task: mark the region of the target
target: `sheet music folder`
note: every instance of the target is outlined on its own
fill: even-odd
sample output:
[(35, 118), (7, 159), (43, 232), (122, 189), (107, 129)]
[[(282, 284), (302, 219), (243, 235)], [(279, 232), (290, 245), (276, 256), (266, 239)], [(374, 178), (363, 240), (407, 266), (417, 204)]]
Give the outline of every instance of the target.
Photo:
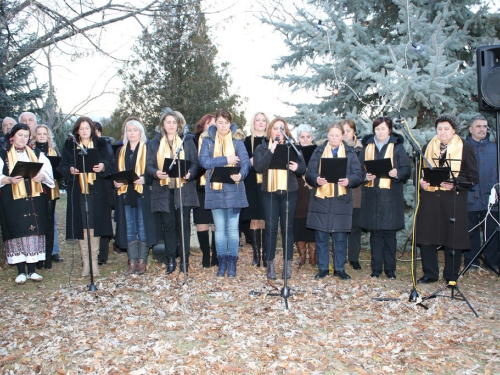
[(338, 183), (339, 179), (346, 178), (347, 170), (347, 157), (338, 157), (336, 158), (321, 158), (321, 170), (320, 177), (324, 178), (330, 183)]
[(11, 177), (15, 177), (20, 176), (24, 179), (31, 179), (37, 175), (41, 169), (44, 163), (29, 162), (21, 161), (17, 161), (17, 162), (12, 171), (10, 175)]
[(235, 181), (230, 178), (231, 175), (238, 174), (240, 171), (240, 167), (214, 167), (212, 175), (210, 181), (212, 184), (213, 182), (226, 183), (235, 184)]
[(378, 178), (391, 178), (388, 173), (393, 169), (391, 159), (389, 158), (383, 158), (385, 159), (373, 160), (365, 160), (364, 164), (365, 166), (365, 170), (369, 173), (374, 175)]
[[(270, 161), (269, 169), (287, 169), (288, 153), (288, 146), (286, 145), (278, 144), (274, 152), (271, 162)], [(298, 156), (294, 149), (290, 145), (290, 161), (297, 162)]]
[(179, 177), (179, 165), (176, 163), (180, 163), (180, 171), (181, 175), (180, 177), (184, 177), (189, 171), (189, 169), (191, 165), (191, 160), (177, 159), (170, 172), (168, 170), (173, 160), (172, 158), (165, 158), (163, 168), (163, 172), (167, 173), (169, 177), (174, 178), (175, 178)]
[[(85, 156), (85, 172), (88, 173), (93, 172), (93, 167), (99, 164), (99, 153), (98, 149), (94, 148), (90, 148), (86, 149), (88, 153), (89, 154)], [(83, 156), (79, 154), (79, 150), (77, 150), (76, 160), (76, 164), (75, 168), (81, 173), (83, 173), (84, 169), (83, 168)]]
[(112, 173), (110, 176), (113, 180), (119, 183), (129, 184), (133, 184), (133, 182), (140, 178), (138, 177), (134, 170), (124, 170), (126, 171), (115, 172), (117, 173)]

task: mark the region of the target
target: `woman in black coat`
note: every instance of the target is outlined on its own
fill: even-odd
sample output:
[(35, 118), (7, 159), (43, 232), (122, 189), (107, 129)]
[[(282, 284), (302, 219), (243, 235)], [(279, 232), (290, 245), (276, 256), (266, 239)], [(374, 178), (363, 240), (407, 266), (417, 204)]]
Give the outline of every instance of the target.
[[(176, 268), (176, 249), (178, 241), (182, 236), (181, 229), (181, 195), (182, 203), (184, 246), (184, 251), (181, 251), (181, 256), (186, 255), (185, 264), (188, 269), (190, 245), (190, 209), (200, 206), (196, 190), (195, 178), (199, 169), (198, 154), (191, 134), (185, 134), (184, 144), (182, 138), (186, 124), (177, 112), (168, 110), (162, 113), (160, 120), (160, 134), (148, 144), (146, 173), (153, 179), (151, 205), (151, 211), (160, 213), (167, 261), (167, 275), (173, 273)], [(180, 147), (179, 159), (192, 162), (188, 171), (181, 170), (181, 177), (169, 177), (168, 173), (163, 172), (165, 158), (173, 159)], [(180, 270), (184, 273), (184, 262), (182, 260)]]
[[(437, 281), (439, 277), (439, 268), (437, 252), (438, 246), (444, 246), (445, 252), (445, 265), (443, 273), (444, 279), (448, 282), (457, 280), (461, 261), (462, 251), (470, 248), (470, 239), (468, 231), (468, 217), (467, 202), (469, 185), (478, 182), (478, 174), (476, 157), (473, 146), (461, 139), (455, 132), (459, 122), (453, 115), (444, 114), (435, 119), (436, 135), (423, 149), (424, 154), (433, 167), (443, 167), (451, 164), (451, 168), (458, 184), (456, 194), (453, 188), (453, 183), (442, 181), (439, 187), (432, 187), (425, 176), (420, 181), (420, 202), (416, 220), (416, 240), (420, 247), (422, 259), (423, 277), (418, 280), (419, 283), (429, 283)], [(455, 218), (454, 224), (449, 218)], [(426, 163), (422, 167), (427, 168)]]
[[(72, 130), (76, 144), (71, 140), (66, 140), (63, 147), (60, 164), (57, 169), (67, 181), (67, 194), (66, 239), (78, 239), (83, 263), (82, 276), (86, 276), (90, 273), (89, 256), (89, 251), (92, 259), (92, 271), (94, 276), (100, 276), (97, 256), (98, 258), (100, 238), (102, 236), (112, 236), (111, 211), (109, 206), (105, 178), (111, 173), (112, 165), (112, 157), (106, 141), (97, 137), (93, 121), (87, 117), (79, 117), (75, 123)], [(77, 159), (81, 159), (79, 152), (81, 146), (87, 149), (97, 149), (99, 162), (95, 165), (86, 165), (86, 177), (82, 170), (77, 170)], [(88, 244), (86, 226), (85, 195), (88, 201), (89, 217), (88, 225), (90, 229), (91, 249), (88, 249)]]
[[(351, 279), (345, 271), (345, 264), (347, 252), (347, 234), (351, 229), (353, 206), (352, 189), (361, 183), (361, 168), (359, 160), (353, 148), (348, 146), (342, 139), (344, 131), (342, 126), (338, 122), (329, 126), (327, 130), (328, 140), (316, 148), (309, 162), (306, 176), (306, 180), (309, 185), (314, 187), (311, 193), (307, 223), (307, 227), (315, 230), (315, 237), (319, 271), (315, 278), (322, 278), (329, 274), (329, 238), (333, 236), (334, 275), (343, 279)], [(321, 160), (325, 158), (341, 158), (347, 158), (346, 178), (340, 178), (337, 184), (331, 183), (321, 176), (322, 172)]]
[(404, 184), (410, 176), (411, 170), (409, 160), (403, 145), (404, 140), (402, 136), (392, 133), (392, 119), (385, 117), (379, 117), (373, 121), (373, 134), (362, 138), (363, 148), (360, 155), (360, 160), (363, 165), (366, 160), (378, 160), (386, 158), (391, 159), (393, 169), (389, 173), (390, 178), (380, 178), (363, 170), (363, 179), (360, 227), (370, 231), (370, 242), (372, 257), (371, 264), (372, 272), (371, 277), (378, 278), (384, 269), (388, 279), (395, 279), (397, 241), (396, 236), (397, 231), (404, 229), (404, 207), (405, 209), (403, 190)]
[[(284, 142), (283, 130), (291, 140), (292, 138), (286, 120), (282, 118), (275, 118), (269, 125), (267, 129), (267, 137), (255, 151), (253, 158), (253, 165), (255, 172), (263, 174), (262, 193), (265, 223), (265, 235), (264, 240), (267, 246), (267, 278), (276, 279), (275, 266), (275, 256), (278, 226), (280, 220), (282, 239), (283, 243), (287, 242), (283, 253), (287, 260), (283, 268), (283, 278), (290, 278), (294, 244), (293, 233), (293, 220), (296, 208), (298, 184), (296, 176), (302, 176), (306, 170), (305, 162), (301, 154), (296, 162), (290, 161), (289, 171), (280, 169), (270, 169), (269, 167), (275, 151), (278, 144)], [(287, 219), (286, 210), (287, 196), (289, 201), (289, 210)], [(288, 219), (288, 228), (285, 224)]]
[(145, 173), (147, 152), (147, 140), (143, 124), (138, 120), (128, 120), (124, 126), (123, 145), (116, 152), (115, 172), (119, 172), (133, 170), (139, 178), (131, 184), (114, 181), (114, 185), (117, 190), (115, 202), (116, 220), (116, 231), (115, 242), (119, 248), (127, 248), (129, 267), (125, 274), (145, 274), (149, 251), (149, 247), (156, 245), (160, 236), (158, 214), (152, 213), (151, 208), (151, 190), (152, 178)]

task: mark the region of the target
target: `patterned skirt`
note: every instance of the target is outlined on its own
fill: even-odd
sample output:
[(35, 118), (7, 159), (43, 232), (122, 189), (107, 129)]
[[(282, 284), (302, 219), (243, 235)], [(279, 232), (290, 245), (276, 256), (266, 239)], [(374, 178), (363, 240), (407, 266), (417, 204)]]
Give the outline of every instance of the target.
[(35, 235), (32, 236), (16, 238), (9, 240), (4, 243), (8, 264), (15, 264), (23, 262), (30, 263), (36, 263), (45, 260), (45, 235)]

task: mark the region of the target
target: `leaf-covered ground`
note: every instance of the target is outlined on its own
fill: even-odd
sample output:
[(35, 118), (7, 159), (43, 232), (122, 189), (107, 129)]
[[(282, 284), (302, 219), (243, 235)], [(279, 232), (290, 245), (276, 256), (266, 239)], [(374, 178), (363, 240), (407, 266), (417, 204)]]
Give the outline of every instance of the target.
[[(362, 271), (345, 268), (353, 279), (345, 281), (330, 276), (320, 281), (313, 280), (316, 270), (308, 265), (295, 270), (289, 285), (293, 293), (286, 311), (283, 298), (258, 293), (274, 291), (265, 278), (264, 269), (251, 267), (251, 250), (247, 245), (241, 251), (237, 278), (216, 278), (216, 268), (201, 269), (201, 255), (195, 250), (192, 256), (188, 283), (183, 285), (183, 274), (166, 277), (164, 266), (151, 259), (146, 275), (125, 277), (126, 255), (110, 252), (110, 263), (101, 269), (102, 277), (96, 279), (97, 292), (87, 292), (88, 279), (79, 278), (81, 267), (77, 259), (78, 247), (61, 242), (65, 262), (40, 272), (45, 276), (44, 282), (15, 285), (15, 267), (3, 266), (0, 279), (0, 374), (320, 374), (437, 374), (500, 374), (500, 300), (498, 296), (500, 278), (487, 271), (477, 271), (461, 279), (458, 286), (479, 314), (477, 319), (464, 301), (442, 297), (424, 302), (428, 310), (408, 301), (411, 283), (409, 262), (398, 262), (397, 280), (369, 279), (369, 252), (362, 251)], [(442, 282), (421, 287), (424, 296), (442, 286)], [(281, 291), (282, 279), (274, 283)], [(450, 289), (441, 294), (450, 296)]]

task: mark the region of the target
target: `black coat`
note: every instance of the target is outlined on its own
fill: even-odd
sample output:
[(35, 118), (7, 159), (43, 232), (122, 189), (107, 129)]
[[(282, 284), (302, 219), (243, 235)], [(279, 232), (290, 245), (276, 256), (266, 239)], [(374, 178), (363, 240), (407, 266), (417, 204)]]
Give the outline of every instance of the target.
[[(142, 200), (142, 213), (146, 236), (146, 243), (148, 247), (154, 246), (162, 239), (161, 222), (158, 213), (153, 213), (151, 210), (151, 204), (152, 178), (146, 173), (141, 177), (144, 177), (145, 183), (143, 186), (143, 193), (139, 195)], [(115, 192), (116, 196), (115, 201), (116, 225), (115, 242), (119, 248), (127, 248), (127, 227), (125, 211), (125, 207), (124, 207), (127, 193), (119, 195)], [(121, 147), (116, 151), (115, 158), (116, 162), (114, 172), (118, 172), (118, 159)]]
[(316, 197), (316, 193), (318, 188), (317, 179), (319, 176), (319, 166), (321, 157), (328, 142), (327, 140), (323, 145), (317, 147), (314, 152), (309, 162), (306, 177), (306, 182), (313, 188), (310, 194), (309, 211), (307, 217), (307, 227), (313, 229), (325, 232), (350, 232), (352, 223), (352, 212), (353, 208), (352, 189), (361, 184), (361, 165), (354, 149), (348, 146), (344, 143), (347, 160), (347, 167), (346, 178), (350, 181), (345, 195), (338, 196), (324, 199)]
[[(159, 134), (156, 138), (149, 143), (147, 154), (146, 172), (153, 180), (152, 186), (151, 207), (152, 212), (170, 212), (169, 189), (168, 185), (162, 186), (156, 174), (158, 170), (157, 155), (159, 148), (161, 137)], [(199, 203), (195, 180), (197, 176), (199, 168), (198, 152), (193, 140), (193, 136), (188, 134), (183, 146), (184, 148), (185, 159), (191, 161), (191, 165), (189, 169), (190, 175), (190, 179), (185, 182), (182, 187), (182, 202), (184, 207), (188, 207), (195, 208), (199, 206)], [(180, 189), (175, 188), (174, 197), (174, 205), (177, 210), (180, 206)]]
[[(13, 199), (12, 188), (12, 184), (6, 184), (0, 190), (0, 217), (3, 241), (35, 235), (46, 235), (46, 202), (50, 197), (50, 188), (43, 184), (42, 187), (44, 192), (38, 197), (29, 198)], [(1, 148), (0, 155), (4, 163), (4, 168), (2, 172), (5, 176), (9, 176), (8, 165), (6, 161), (7, 152)], [(24, 182), (29, 196), (31, 196), (30, 190), (31, 184), (27, 181)], [(34, 151), (38, 158), (40, 154), (40, 150), (36, 149)]]
[[(456, 194), (452, 191), (448, 191), (438, 190), (434, 192), (428, 192), (421, 189), (420, 194), (420, 202), (416, 222), (416, 236), (417, 244), (422, 245), (443, 245), (451, 248), (454, 244), (456, 249), (470, 249), (470, 240), (469, 236), (467, 200), (468, 196), (468, 188), (464, 187), (459, 187)], [(477, 183), (479, 179), (476, 156), (474, 152), (474, 148), (469, 143), (464, 142), (462, 157), (461, 170), (462, 174), (457, 178), (458, 182), (468, 182)], [(456, 227), (454, 228), (450, 218), (455, 217)], [(455, 243), (453, 240), (453, 233), (456, 232)], [(454, 202), (456, 205), (456, 210), (454, 214)], [(425, 153), (426, 145), (423, 150), (424, 155)]]
[[(262, 191), (267, 191), (268, 177), (268, 172), (270, 163), (273, 157), (273, 153), (269, 149), (269, 141), (266, 137), (262, 142), (255, 150), (253, 157), (253, 169), (258, 173), (262, 173), (263, 175)], [(298, 166), (297, 170), (295, 172), (289, 171), (288, 176), (288, 191), (292, 192), (298, 190), (298, 184), (296, 176), (301, 176), (305, 174), (306, 170), (306, 165), (303, 156), (300, 154), (297, 162)]]
[[(74, 143), (70, 140), (66, 140), (64, 144), (60, 163), (57, 169), (67, 182), (67, 198), (66, 233), (66, 239), (84, 239), (84, 232), (85, 224), (82, 220), (82, 215), (80, 203), (80, 199), (82, 196), (78, 175), (71, 175), (70, 168), (76, 165), (74, 158)], [(104, 163), (105, 170), (96, 174), (96, 179), (94, 182), (92, 191), (94, 202), (93, 210), (94, 236), (98, 237), (102, 236), (109, 237), (113, 235), (111, 220), (111, 210), (109, 205), (108, 194), (105, 178), (112, 172), (112, 159), (107, 142), (99, 138), (94, 138), (93, 142), (99, 153), (99, 162)]]
[[(401, 135), (392, 133), (390, 136), (389, 143), (395, 143), (393, 157), (394, 163), (393, 167), (397, 169), (398, 173), (398, 178), (391, 178), (391, 184), (390, 189), (383, 189), (379, 188), (379, 178), (374, 179), (375, 187), (370, 187), (362, 186), (362, 195), (361, 212), (359, 226), (366, 230), (400, 230), (405, 228), (404, 215), (405, 205), (403, 192), (404, 184), (410, 176), (411, 172), (411, 168), (409, 159), (403, 145), (404, 139)], [(363, 138), (363, 149), (359, 156), (361, 164), (364, 165), (365, 155), (367, 145), (374, 142), (374, 135), (370, 135)], [(376, 147), (375, 156), (375, 160), (383, 159), (388, 144), (385, 144), (380, 153)], [(363, 168), (363, 181), (365, 180), (366, 172)]]

